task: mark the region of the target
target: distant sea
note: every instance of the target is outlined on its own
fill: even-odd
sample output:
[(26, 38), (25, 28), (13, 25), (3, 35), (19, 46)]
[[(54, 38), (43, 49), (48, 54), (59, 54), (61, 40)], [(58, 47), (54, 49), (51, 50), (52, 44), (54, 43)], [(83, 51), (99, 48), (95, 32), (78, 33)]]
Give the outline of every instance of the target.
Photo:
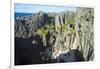
[(16, 18), (16, 16), (31, 16), (33, 14), (31, 13), (14, 13)]

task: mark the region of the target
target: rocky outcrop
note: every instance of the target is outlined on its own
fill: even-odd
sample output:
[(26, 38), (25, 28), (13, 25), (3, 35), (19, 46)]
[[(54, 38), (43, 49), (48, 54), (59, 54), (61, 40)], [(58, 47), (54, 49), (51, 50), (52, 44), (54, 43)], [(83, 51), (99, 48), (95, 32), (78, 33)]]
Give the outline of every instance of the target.
[[(68, 11), (61, 12), (57, 13), (46, 13), (41, 11), (37, 13), (32, 15), (33, 16), (24, 16), (16, 17), (15, 20), (15, 41), (16, 45), (15, 45), (16, 50), (15, 54), (16, 53), (18, 52), (16, 47), (18, 47), (18, 44), (20, 44), (20, 47), (22, 47), (24, 45), (23, 42), (24, 41), (26, 41), (25, 44), (26, 42), (25, 46), (27, 45), (28, 47), (31, 46), (30, 48), (33, 50), (34, 50), (35, 46), (38, 51), (38, 54), (36, 50), (36, 52), (37, 54), (41, 56), (41, 58), (37, 58), (41, 60), (36, 63), (42, 62), (40, 63), (64, 62), (68, 62), (83, 61), (89, 61), (94, 59), (94, 32), (93, 28), (94, 20), (94, 9), (92, 8), (77, 8), (76, 12)], [(36, 36), (37, 34), (40, 40), (36, 39), (32, 38)], [(32, 39), (30, 41), (28, 40), (28, 46), (27, 44), (27, 39), (28, 39)], [(22, 41), (19, 40), (22, 39), (24, 40)], [(35, 54), (35, 53), (33, 53), (33, 57)], [(33, 61), (30, 63), (34, 63), (34, 61)], [(27, 56), (27, 57), (31, 57), (32, 56)], [(23, 57), (23, 59), (26, 58), (26, 57)], [(20, 53), (22, 49), (22, 48), (21, 48)], [(21, 42), (19, 43), (16, 42), (20, 42), (19, 41)], [(35, 59), (35, 57), (32, 58)], [(23, 54), (22, 54), (21, 55), (25, 55)], [(21, 58), (22, 56), (19, 57)], [(35, 51), (31, 51), (33, 52)], [(18, 60), (19, 58), (18, 59), (15, 60)], [(24, 48), (23, 49), (24, 51)], [(26, 48), (25, 49), (26, 51)], [(27, 59), (26, 60), (27, 62)]]
[(77, 35), (79, 39), (79, 48), (83, 53), (84, 58), (86, 61), (91, 60), (93, 60), (94, 56), (93, 58), (94, 52), (93, 54), (94, 50), (94, 40), (93, 42), (94, 38), (94, 29), (93, 31), (94, 27), (93, 28), (94, 24), (94, 10), (91, 8), (82, 8), (84, 9), (81, 8), (77, 9), (77, 12), (76, 10), (77, 14), (76, 21), (77, 19), (76, 23), (78, 27), (77, 28), (78, 30)]
[[(94, 13), (93, 14), (94, 10), (91, 8), (78, 8), (76, 12), (75, 22), (74, 24), (72, 23), (73, 24), (68, 24), (69, 28), (68, 26), (68, 30), (63, 32), (59, 31), (54, 32), (52, 35), (55, 35), (52, 37), (51, 35), (51, 38), (56, 37), (53, 39), (55, 39), (54, 43), (55, 41), (54, 45), (52, 44), (50, 45), (53, 45), (53, 48), (52, 48), (54, 52), (53, 54), (53, 58), (55, 59), (61, 54), (67, 53), (69, 51), (73, 50), (77, 50), (81, 52), (83, 54), (84, 60), (85, 61), (93, 60), (94, 56), (93, 57), (94, 53), (93, 54), (94, 50), (94, 45), (93, 38), (94, 36), (93, 31)], [(51, 39), (50, 41), (52, 41)]]

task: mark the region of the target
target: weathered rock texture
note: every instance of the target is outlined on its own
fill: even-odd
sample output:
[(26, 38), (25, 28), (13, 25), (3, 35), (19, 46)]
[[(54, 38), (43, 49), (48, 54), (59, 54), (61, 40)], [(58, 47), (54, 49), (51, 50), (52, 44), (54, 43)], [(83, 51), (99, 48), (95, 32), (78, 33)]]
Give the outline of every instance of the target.
[[(78, 9), (74, 12), (70, 11), (55, 13), (46, 13), (41, 11), (37, 13), (32, 15), (33, 16), (20, 16), (15, 18), (15, 56), (15, 64), (31, 64), (44, 63), (61, 62), (67, 62), (84, 61), (89, 61), (94, 59), (94, 30), (93, 26), (94, 22), (94, 9), (92, 8), (76, 8)], [(24, 50), (27, 51), (25, 54)], [(34, 59), (36, 60), (38, 61), (34, 61)], [(33, 57), (30, 59), (28, 58)], [(20, 52), (18, 51), (19, 49), (20, 51)], [(23, 61), (20, 60), (23, 59)]]
[(93, 60), (94, 56), (93, 58), (94, 54), (93, 52), (94, 52), (93, 48), (94, 50), (94, 40), (93, 42), (94, 38), (94, 29), (93, 31), (94, 27), (93, 29), (94, 24), (93, 26), (94, 22), (94, 10), (90, 8), (89, 9), (85, 8), (81, 9), (83, 8), (79, 8), (79, 10), (78, 8), (76, 12), (77, 12), (76, 20), (78, 21), (76, 21), (77, 27), (76, 29), (78, 30), (77, 34), (78, 38), (77, 36), (78, 39), (77, 39), (79, 43), (79, 50), (82, 51), (84, 59), (87, 61), (89, 60)]

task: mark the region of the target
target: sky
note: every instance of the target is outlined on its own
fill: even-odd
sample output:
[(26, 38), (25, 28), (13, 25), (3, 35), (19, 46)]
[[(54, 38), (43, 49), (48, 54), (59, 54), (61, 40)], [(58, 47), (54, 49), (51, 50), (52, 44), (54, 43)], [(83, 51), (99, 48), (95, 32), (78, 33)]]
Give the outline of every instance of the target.
[(56, 12), (69, 11), (75, 11), (76, 9), (76, 7), (72, 7), (64, 6), (48, 6), (42, 5), (28, 4), (23, 4), (19, 3), (21, 4), (17, 3), (14, 5), (15, 10), (14, 8), (14, 12), (27, 13), (36, 13), (40, 11), (47, 12)]

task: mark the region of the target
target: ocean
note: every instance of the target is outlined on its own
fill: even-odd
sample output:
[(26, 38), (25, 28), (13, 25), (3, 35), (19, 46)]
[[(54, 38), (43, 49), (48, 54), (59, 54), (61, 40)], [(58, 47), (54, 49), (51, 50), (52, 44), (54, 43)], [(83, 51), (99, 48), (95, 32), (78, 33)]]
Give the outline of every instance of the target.
[(15, 17), (18, 16), (31, 16), (33, 14), (31, 13), (14, 13)]

